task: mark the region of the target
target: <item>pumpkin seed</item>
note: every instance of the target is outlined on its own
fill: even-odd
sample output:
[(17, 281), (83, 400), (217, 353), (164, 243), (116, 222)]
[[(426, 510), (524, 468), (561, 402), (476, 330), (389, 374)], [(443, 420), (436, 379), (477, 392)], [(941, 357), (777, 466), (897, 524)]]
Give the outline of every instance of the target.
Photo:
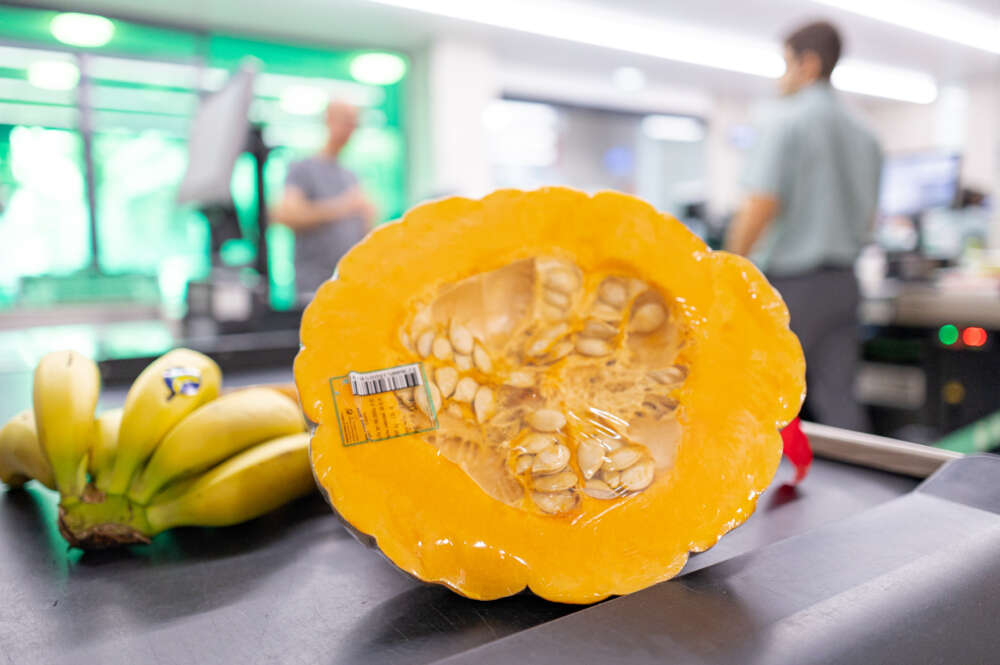
[(463, 418), (464, 416), (462, 409), (457, 403), (452, 402), (447, 405), (445, 411), (451, 416), (457, 418)]
[(482, 372), (486, 374), (491, 373), (493, 368), (491, 359), (487, 352), (478, 344), (476, 344), (472, 352), (472, 356), (475, 366)]
[(610, 453), (608, 457), (607, 469), (620, 471), (630, 467), (640, 460), (643, 456), (643, 452), (641, 448), (629, 446), (631, 447), (623, 447)]
[(488, 386), (480, 386), (476, 392), (473, 402), (474, 411), (478, 422), (483, 423), (490, 419), (496, 410), (496, 400), (494, 392)]
[(458, 401), (467, 403), (471, 403), (474, 398), (478, 388), (478, 383), (470, 377), (462, 377), (456, 386), (453, 398)]
[(542, 432), (556, 432), (566, 425), (566, 418), (564, 414), (554, 409), (541, 409), (536, 411), (527, 417), (528, 424), (535, 429)]
[(642, 334), (652, 332), (661, 326), (667, 320), (666, 311), (663, 306), (657, 303), (646, 303), (635, 310), (629, 325), (629, 331)]
[(611, 350), (610, 346), (604, 340), (586, 337), (578, 337), (576, 341), (576, 349), (580, 354), (593, 357), (607, 355)]
[(602, 436), (595, 441), (609, 452), (617, 450), (623, 446), (624, 444), (621, 439), (608, 436), (609, 437)]
[(604, 303), (597, 303), (592, 308), (590, 314), (593, 317), (598, 319), (616, 323), (620, 321), (622, 314), (620, 311), (615, 309)]
[(560, 309), (565, 309), (569, 307), (570, 303), (570, 299), (568, 295), (559, 291), (551, 290), (546, 290), (544, 293), (544, 299), (549, 304)]
[(549, 272), (546, 276), (544, 282), (545, 286), (552, 290), (568, 294), (575, 290), (578, 285), (577, 278), (570, 271), (561, 269), (556, 269)]
[(472, 367), (472, 359), (471, 355), (461, 354), (456, 354), (454, 357), (454, 361), (456, 366), (459, 370), (464, 372), (469, 371)]
[(571, 491), (549, 493), (543, 492), (532, 492), (532, 499), (537, 507), (544, 512), (550, 514), (559, 514), (567, 512), (573, 509), (576, 505), (578, 499), (576, 493)]
[(606, 467), (601, 471), (601, 479), (609, 486), (613, 488), (619, 487), (621, 483), (620, 472), (611, 470)]
[(610, 339), (617, 335), (618, 329), (605, 321), (597, 319), (589, 319), (585, 324), (583, 329), (580, 334), (583, 336), (601, 339)]
[(405, 349), (412, 352), (413, 348), (411, 344), (411, 339), (408, 333), (404, 330), (400, 330), (400, 339), (401, 343)]
[(515, 474), (521, 474), (527, 472), (532, 467), (534, 459), (534, 455), (530, 454), (523, 454), (518, 456), (515, 465)]
[(560, 323), (542, 332), (528, 348), (528, 354), (532, 356), (541, 356), (553, 344), (560, 338), (567, 334), (570, 330), (569, 326), (565, 323)]
[(596, 478), (592, 478), (586, 481), (583, 491), (591, 497), (599, 499), (614, 499), (618, 494), (606, 483)]
[(443, 397), (448, 399), (453, 393), (458, 381), (458, 373), (455, 368), (448, 366), (438, 367), (435, 373), (435, 379)]
[[(415, 391), (414, 396), (417, 407), (429, 418), (433, 420), (435, 414), (440, 407), (441, 401), (441, 395), (439, 389), (433, 381), (428, 381), (427, 386), (427, 390), (420, 389), (419, 386)], [(427, 398), (427, 391), (429, 391), (433, 402), (433, 411)]]
[(610, 278), (605, 280), (600, 286), (598, 292), (599, 299), (615, 308), (620, 308), (625, 304), (627, 297), (627, 293), (625, 285), (619, 279)]
[(542, 318), (550, 320), (556, 320), (565, 319), (567, 313), (565, 309), (553, 306), (546, 303), (542, 305), (540, 310)]
[(401, 404), (407, 408), (412, 409), (415, 405), (414, 388), (410, 387), (395, 391), (396, 398)]
[(427, 330), (418, 337), (417, 346), (417, 352), (422, 357), (426, 357), (431, 354), (434, 337), (434, 332), (430, 330)]
[(648, 284), (641, 280), (634, 278), (628, 279), (628, 296), (630, 299), (642, 293), (648, 289)]
[(449, 360), (452, 355), (452, 347), (448, 340), (443, 335), (439, 335), (434, 338), (432, 350), (434, 356), (442, 360)]
[(648, 375), (656, 381), (662, 384), (668, 385), (679, 384), (686, 378), (687, 373), (687, 369), (682, 366), (675, 365), (667, 368), (649, 371)]
[(517, 388), (531, 388), (534, 384), (534, 378), (531, 372), (523, 370), (517, 370), (510, 373), (505, 383), (510, 386)]
[(547, 492), (554, 492), (567, 490), (573, 487), (577, 484), (577, 476), (571, 471), (566, 471), (555, 474), (535, 477), (533, 482), (535, 490)]
[(570, 452), (568, 448), (561, 444), (555, 444), (543, 450), (537, 454), (532, 467), (533, 473), (549, 473), (561, 470), (566, 466), (570, 458)]
[(449, 329), (449, 337), (452, 345), (456, 352), (463, 354), (468, 354), (472, 351), (473, 343), (473, 336), (465, 326), (453, 319)]
[(532, 432), (523, 438), (518, 447), (528, 453), (538, 453), (552, 446), (557, 444), (557, 439), (550, 434)]
[(591, 479), (600, 468), (603, 463), (605, 451), (603, 447), (595, 441), (590, 439), (581, 440), (577, 448), (577, 461), (581, 471), (585, 479)]
[(555, 345), (547, 358), (553, 362), (566, 356), (572, 351), (574, 347), (573, 343), (568, 340), (564, 340)]
[(623, 487), (629, 491), (635, 492), (643, 490), (651, 484), (654, 476), (654, 460), (647, 458), (621, 472), (621, 482)]

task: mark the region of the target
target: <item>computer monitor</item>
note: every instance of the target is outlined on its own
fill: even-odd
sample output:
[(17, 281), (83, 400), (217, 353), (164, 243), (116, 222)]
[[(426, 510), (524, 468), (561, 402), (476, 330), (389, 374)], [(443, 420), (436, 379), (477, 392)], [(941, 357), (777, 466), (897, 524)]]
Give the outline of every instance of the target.
[(879, 209), (881, 216), (914, 216), (931, 209), (949, 207), (954, 201), (959, 187), (960, 159), (959, 154), (936, 151), (926, 151), (891, 156), (886, 159), (882, 172), (879, 199)]

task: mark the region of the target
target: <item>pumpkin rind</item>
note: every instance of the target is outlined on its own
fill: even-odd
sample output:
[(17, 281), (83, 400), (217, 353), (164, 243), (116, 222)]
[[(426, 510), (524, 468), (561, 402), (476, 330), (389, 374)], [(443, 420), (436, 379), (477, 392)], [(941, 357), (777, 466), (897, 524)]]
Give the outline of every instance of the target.
[[(527, 589), (553, 601), (583, 603), (640, 589), (679, 573), (691, 551), (703, 551), (751, 515), (758, 496), (774, 477), (781, 455), (780, 428), (797, 414), (804, 395), (804, 359), (781, 298), (752, 264), (739, 256), (710, 250), (681, 224), (631, 196), (615, 193), (585, 194), (561, 187), (527, 192), (503, 189), (480, 200), (453, 198), (418, 206), (400, 221), (380, 227), (341, 260), (335, 277), (322, 286), (302, 318), (300, 351), (295, 362), (295, 378), (307, 418), (317, 424), (310, 455), (316, 477), (336, 512), (356, 530), (373, 538), (381, 552), (403, 570), (422, 580), (443, 584), (472, 599), (500, 598)], [(673, 294), (690, 338), (678, 357), (690, 372), (677, 394), (682, 432), (671, 473), (643, 491), (610, 504), (588, 499), (570, 516), (542, 515), (510, 506), (489, 496), (461, 469), (418, 435), (348, 447), (342, 446), (328, 380), (351, 371), (368, 371), (416, 361), (399, 339), (416, 303), (429, 300), (440, 286), (539, 255), (570, 256), (581, 269), (635, 274)]]

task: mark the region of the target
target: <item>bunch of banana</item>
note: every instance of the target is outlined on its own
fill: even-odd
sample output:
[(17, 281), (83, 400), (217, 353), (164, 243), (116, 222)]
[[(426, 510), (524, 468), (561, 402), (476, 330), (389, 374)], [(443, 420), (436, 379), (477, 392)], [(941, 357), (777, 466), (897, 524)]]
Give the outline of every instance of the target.
[(60, 493), (60, 530), (70, 545), (92, 548), (149, 542), (153, 535), (176, 526), (225, 526), (254, 518), (315, 489), (307, 451), (309, 436), (296, 401), (282, 391), (263, 387), (247, 388), (220, 395), (221, 370), (210, 358), (190, 350), (177, 348), (150, 364), (129, 388), (124, 407), (95, 415), (101, 379), (95, 362), (77, 352), (65, 351), (48, 354), (40, 362), (34, 373), (33, 410), (24, 411), (0, 429), (0, 481), (16, 488), (33, 478)]

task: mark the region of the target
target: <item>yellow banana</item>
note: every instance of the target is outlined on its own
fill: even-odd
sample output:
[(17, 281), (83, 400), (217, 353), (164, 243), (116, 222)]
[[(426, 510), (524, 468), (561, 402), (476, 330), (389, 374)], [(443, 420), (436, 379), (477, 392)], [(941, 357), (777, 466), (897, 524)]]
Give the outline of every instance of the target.
[[(119, 431), (124, 409), (118, 408), (103, 412), (94, 422), (91, 431), (89, 447), (90, 453), (88, 467), (92, 480), (98, 483), (97, 479), (107, 476), (112, 470), (118, 439)], [(105, 483), (109, 479), (105, 478)]]
[(111, 473), (98, 478), (97, 488), (106, 493), (125, 494), (138, 468), (142, 466), (166, 433), (198, 407), (216, 398), (221, 387), (221, 373), (217, 364), (205, 355), (186, 349), (175, 349), (149, 365), (134, 382), (127, 395), (120, 428), (114, 466)]
[(175, 479), (199, 473), (227, 459), (252, 445), (278, 437), (304, 431), (305, 422), (297, 404), (281, 393), (271, 389), (258, 387), (228, 393), (198, 408), (173, 428), (157, 446), (146, 466), (133, 480), (128, 496), (134, 503), (145, 504), (163, 487)]
[(19, 487), (34, 478), (51, 489), (56, 489), (51, 467), (40, 445), (32, 411), (26, 410), (16, 416), (0, 429), (0, 481), (14, 488)]
[(60, 351), (45, 355), (35, 370), (33, 394), (35, 420), (40, 444), (50, 463), (57, 488), (63, 496), (80, 497), (87, 481), (88, 443), (101, 383), (98, 368), (92, 360), (74, 351)]
[(309, 434), (299, 433), (265, 442), (244, 451), (192, 481), (185, 481), (182, 491), (174, 491), (169, 487), (146, 507), (146, 518), (153, 533), (179, 526), (227, 526), (257, 517), (315, 489), (308, 453)]

